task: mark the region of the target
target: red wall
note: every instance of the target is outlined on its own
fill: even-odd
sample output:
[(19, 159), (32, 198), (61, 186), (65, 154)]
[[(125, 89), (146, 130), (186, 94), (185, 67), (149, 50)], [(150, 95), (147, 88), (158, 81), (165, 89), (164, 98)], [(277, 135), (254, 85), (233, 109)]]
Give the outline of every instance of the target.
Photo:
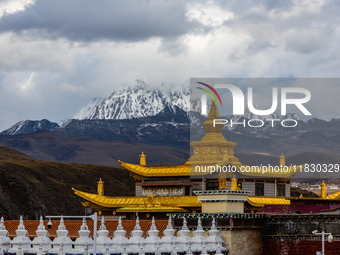
[[(319, 241), (313, 240), (297, 240), (291, 241), (263, 240), (262, 243), (263, 252), (261, 253), (264, 255), (315, 255), (317, 251), (322, 251), (322, 242), (318, 240)], [(325, 255), (340, 255), (340, 239), (331, 243), (325, 240)]]

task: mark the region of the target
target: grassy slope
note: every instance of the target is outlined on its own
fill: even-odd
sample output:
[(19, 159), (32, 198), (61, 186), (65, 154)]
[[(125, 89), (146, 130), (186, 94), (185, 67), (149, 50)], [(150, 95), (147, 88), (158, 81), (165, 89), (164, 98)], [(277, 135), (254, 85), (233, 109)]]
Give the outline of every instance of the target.
[(20, 214), (36, 219), (36, 215), (45, 214), (54, 215), (59, 214), (68, 215), (83, 214), (84, 210), (81, 204), (81, 199), (73, 194), (72, 187), (83, 191), (95, 193), (97, 182), (101, 177), (105, 183), (105, 193), (109, 196), (134, 195), (134, 180), (129, 176), (129, 172), (120, 168), (105, 166), (77, 164), (60, 163), (35, 160), (19, 152), (9, 148), (0, 146), (0, 216), (4, 216), (7, 219), (18, 219)]

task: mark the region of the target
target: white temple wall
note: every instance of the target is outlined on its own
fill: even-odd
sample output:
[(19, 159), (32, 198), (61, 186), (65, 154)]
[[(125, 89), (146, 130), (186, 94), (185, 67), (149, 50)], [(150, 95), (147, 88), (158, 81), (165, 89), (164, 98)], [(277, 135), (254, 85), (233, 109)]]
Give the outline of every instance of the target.
[(142, 196), (142, 186), (135, 186), (135, 196)]
[(247, 191), (251, 191), (253, 196), (254, 194), (255, 196), (255, 183), (253, 182), (242, 182), (242, 190)]
[(275, 183), (264, 183), (264, 196), (273, 196), (277, 195), (275, 193), (276, 187)]
[(286, 197), (290, 197), (291, 195), (290, 184), (288, 183), (289, 184), (285, 184), (285, 195)]

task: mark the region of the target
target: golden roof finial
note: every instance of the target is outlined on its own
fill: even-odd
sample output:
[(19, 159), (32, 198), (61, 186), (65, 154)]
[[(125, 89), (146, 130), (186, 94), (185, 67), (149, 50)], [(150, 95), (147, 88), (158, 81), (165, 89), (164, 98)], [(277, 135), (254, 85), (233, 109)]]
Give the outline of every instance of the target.
[(139, 154), (140, 160), (140, 165), (142, 166), (146, 166), (146, 156), (142, 150), (142, 154), (140, 156)]
[(217, 119), (220, 117), (219, 112), (217, 108), (216, 104), (213, 100), (208, 114), (208, 119), (212, 120)]
[(97, 191), (98, 195), (104, 196), (104, 183), (100, 177), (99, 183), (98, 181), (97, 184)]
[[(220, 121), (216, 121), (215, 119), (219, 119), (220, 117), (219, 112), (217, 108), (216, 103), (213, 101), (210, 108), (208, 115), (208, 120), (204, 122), (204, 128), (207, 134), (208, 133), (222, 133), (223, 127), (224, 127), (224, 123)], [(224, 137), (223, 138), (224, 140)]]
[(323, 180), (320, 186), (321, 186), (321, 198), (325, 198), (327, 195), (327, 189), (326, 184)]
[(279, 165), (283, 167), (284, 165), (285, 167), (285, 158), (286, 158), (282, 152), (279, 158)]

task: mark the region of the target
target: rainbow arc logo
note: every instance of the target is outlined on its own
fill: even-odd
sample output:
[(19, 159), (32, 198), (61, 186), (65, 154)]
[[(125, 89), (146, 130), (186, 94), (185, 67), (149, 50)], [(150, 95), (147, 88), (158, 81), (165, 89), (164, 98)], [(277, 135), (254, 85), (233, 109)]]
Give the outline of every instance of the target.
[[(215, 96), (210, 92), (212, 91), (214, 93), (218, 99), (220, 103), (221, 107), (222, 105), (222, 101), (220, 96), (216, 90), (211, 86), (205, 83), (199, 82), (197, 82), (197, 83), (202, 85), (208, 88), (208, 89), (203, 88), (199, 87), (195, 87), (203, 91), (209, 95), (216, 105), (216, 100)], [(211, 91), (208, 90), (209, 88)]]

